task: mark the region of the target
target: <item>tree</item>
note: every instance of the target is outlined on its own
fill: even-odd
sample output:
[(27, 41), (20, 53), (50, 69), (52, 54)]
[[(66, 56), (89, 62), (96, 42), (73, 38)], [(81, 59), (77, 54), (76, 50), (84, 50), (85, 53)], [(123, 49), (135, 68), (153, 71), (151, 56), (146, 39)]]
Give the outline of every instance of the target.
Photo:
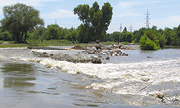
[(43, 34), (45, 33), (46, 29), (47, 28), (41, 27), (36, 28), (38, 29), (33, 30), (33, 31), (28, 33), (29, 37), (28, 39), (34, 39), (39, 40), (37, 39), (43, 40)]
[(125, 27), (123, 30), (123, 32), (127, 32), (127, 28)]
[(111, 39), (111, 40), (115, 41), (119, 41), (119, 40), (121, 33), (119, 32), (114, 32), (110, 35)]
[(121, 42), (132, 42), (132, 40), (133, 34), (130, 32), (126, 32), (124, 31), (121, 36), (120, 39)]
[(163, 48), (165, 47), (166, 40), (164, 35), (162, 34), (165, 32), (161, 29), (157, 30), (157, 31), (156, 35), (158, 40), (159, 40), (160, 47)]
[(27, 38), (27, 32), (35, 29), (40, 26), (42, 26), (44, 25), (44, 21), (39, 17), (39, 11), (35, 9), (31, 6), (27, 6), (24, 4), (17, 3), (17, 4), (9, 6), (7, 6), (3, 7), (3, 13), (5, 18), (3, 18), (1, 22), (3, 29), (7, 30), (11, 33), (12, 33), (13, 38), (15, 39), (17, 43), (25, 42)]
[(6, 32), (1, 33), (1, 38), (5, 41), (11, 41), (12, 38), (10, 33), (8, 31), (4, 31)]
[(50, 25), (52, 26), (48, 27), (47, 38), (48, 40), (53, 39), (59, 39), (60, 35), (59, 37), (59, 27), (55, 25)]
[(148, 37), (145, 33), (141, 38), (140, 41), (140, 46), (142, 50), (157, 50), (158, 48), (154, 41), (153, 41), (150, 39)]
[[(80, 40), (80, 42), (94, 41), (97, 40), (104, 40), (104, 37), (102, 36), (105, 36), (107, 29), (108, 31), (108, 26), (110, 25), (112, 17), (112, 8), (109, 2), (105, 3), (100, 11), (99, 6), (97, 2), (94, 2), (92, 7), (90, 9), (89, 5), (85, 4), (83, 5), (79, 5), (73, 9), (75, 15), (76, 13), (79, 17), (80, 21), (82, 21), (83, 25), (82, 24), (78, 27), (83, 30), (79, 30), (78, 34), (79, 34), (78, 36)], [(83, 33), (85, 34), (82, 34)], [(81, 37), (82, 36), (84, 37)]]
[(166, 45), (175, 45), (177, 37), (177, 35), (175, 31), (174, 31), (170, 28), (166, 28), (164, 32), (164, 34), (163, 34), (166, 39)]
[(139, 30), (134, 31), (134, 32), (133, 35), (134, 33), (133, 40), (134, 42), (138, 43), (140, 39), (144, 34), (146, 30), (146, 28), (142, 27), (144, 28), (140, 28)]

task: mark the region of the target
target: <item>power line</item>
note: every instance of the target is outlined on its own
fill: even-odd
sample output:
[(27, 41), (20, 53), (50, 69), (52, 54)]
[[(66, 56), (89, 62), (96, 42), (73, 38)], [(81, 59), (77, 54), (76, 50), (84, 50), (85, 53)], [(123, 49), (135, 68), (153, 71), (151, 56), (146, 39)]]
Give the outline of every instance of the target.
[(150, 15), (147, 8), (147, 13), (145, 14), (146, 16), (145, 20), (146, 18), (146, 27), (148, 30), (149, 27), (149, 23), (150, 25), (149, 20), (150, 19), (149, 16)]
[(133, 27), (132, 26), (132, 24), (130, 24), (129, 30), (132, 34)]
[(120, 34), (122, 31), (122, 24), (120, 24)]

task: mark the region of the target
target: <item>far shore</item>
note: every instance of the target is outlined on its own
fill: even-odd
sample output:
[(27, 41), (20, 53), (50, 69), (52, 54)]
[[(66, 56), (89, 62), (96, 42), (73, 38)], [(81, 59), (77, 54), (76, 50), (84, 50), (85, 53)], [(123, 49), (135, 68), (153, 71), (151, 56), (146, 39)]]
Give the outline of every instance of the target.
[[(103, 49), (101, 50), (111, 50), (111, 48), (106, 46), (110, 46), (114, 43), (112, 42), (103, 42), (99, 44), (90, 44), (86, 43), (70, 44), (66, 44), (66, 43), (64, 44), (56, 42), (56, 39), (55, 41), (53, 40), (52, 42), (44, 43), (39, 43), (33, 44), (35, 43), (21, 44), (16, 44), (11, 42), (5, 41), (0, 44), (0, 48), (13, 48), (26, 47), (30, 49), (34, 48), (35, 49), (44, 49), (48, 50), (46, 49), (53, 50), (85, 50), (87, 46), (88, 47), (99, 46)], [(130, 44), (123, 44), (129, 47), (127, 48), (129, 49), (122, 49), (125, 50), (134, 50), (141, 49), (137, 46), (134, 47), (132, 46), (137, 44), (133, 44), (129, 43)], [(55, 48), (53, 47), (57, 47), (59, 46), (73, 46), (70, 48), (71, 47), (63, 48)]]

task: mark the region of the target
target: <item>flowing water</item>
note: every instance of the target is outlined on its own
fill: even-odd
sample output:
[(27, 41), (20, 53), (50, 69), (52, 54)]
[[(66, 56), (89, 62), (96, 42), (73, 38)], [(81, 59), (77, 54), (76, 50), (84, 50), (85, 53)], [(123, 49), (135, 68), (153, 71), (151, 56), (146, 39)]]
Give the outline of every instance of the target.
[[(180, 103), (178, 99), (180, 99), (180, 49), (166, 49), (155, 51), (127, 50), (123, 51), (130, 55), (126, 57), (110, 57), (110, 61), (104, 61), (104, 64), (78, 63), (74, 63), (63, 61), (57, 61), (49, 58), (39, 57), (33, 54), (31, 50), (24, 48), (7, 48), (5, 49), (0, 49), (0, 103), (1, 107), (25, 108), (36, 108), (40, 107), (44, 108), (71, 107), (103, 107), (110, 108), (108, 107), (139, 108), (143, 107), (150, 108), (179, 107)], [(165, 94), (169, 97), (174, 97), (175, 101), (165, 103), (155, 95), (161, 93)], [(79, 52), (75, 50), (71, 51), (61, 50), (59, 51), (41, 50), (36, 51), (51, 53), (60, 53), (75, 54)]]

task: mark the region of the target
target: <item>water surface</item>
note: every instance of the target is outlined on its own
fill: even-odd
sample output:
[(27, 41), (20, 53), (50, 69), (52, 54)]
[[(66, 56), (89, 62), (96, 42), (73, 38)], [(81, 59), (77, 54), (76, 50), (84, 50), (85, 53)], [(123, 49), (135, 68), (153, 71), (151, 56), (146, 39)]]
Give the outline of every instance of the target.
[[(32, 51), (25, 48), (15, 48), (11, 49), (5, 48), (7, 49), (0, 49), (0, 95), (1, 97), (0, 101), (1, 107), (25, 108), (24, 106), (31, 108), (41, 107), (46, 108), (53, 107), (51, 108), (62, 107), (121, 107), (130, 108), (128, 107), (139, 108), (143, 107), (150, 108), (179, 107), (179, 102), (169, 103), (164, 103), (154, 95), (157, 93), (163, 93), (168, 95), (169, 97), (174, 96), (180, 97), (180, 72), (180, 49), (166, 49), (155, 51), (126, 50), (124, 52), (130, 55), (127, 57), (110, 57), (110, 61), (104, 61), (104, 64), (78, 63), (72, 63), (64, 61), (58, 61), (47, 58), (43, 58), (33, 54)], [(37, 50), (41, 52), (75, 54), (80, 51), (51, 51)]]

